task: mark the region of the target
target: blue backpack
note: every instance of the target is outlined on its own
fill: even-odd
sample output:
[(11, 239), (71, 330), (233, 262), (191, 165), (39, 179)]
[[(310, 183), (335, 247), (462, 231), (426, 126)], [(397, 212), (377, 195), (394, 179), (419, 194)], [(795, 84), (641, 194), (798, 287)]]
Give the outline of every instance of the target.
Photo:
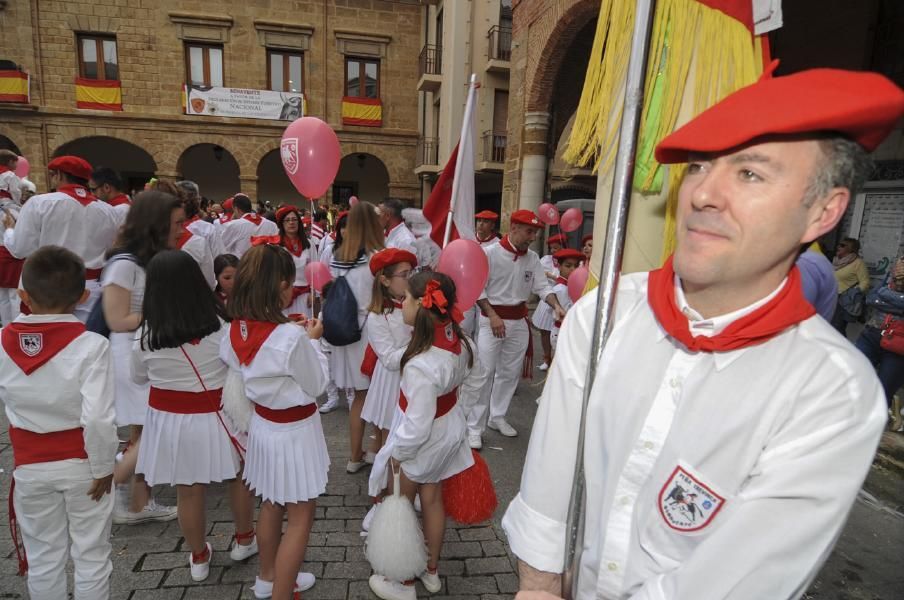
[(358, 303), (351, 288), (344, 275), (337, 277), (332, 283), (327, 297), (324, 302), (322, 314), (323, 328), (323, 337), (329, 344), (339, 347), (349, 345), (361, 340), (361, 329), (358, 325)]

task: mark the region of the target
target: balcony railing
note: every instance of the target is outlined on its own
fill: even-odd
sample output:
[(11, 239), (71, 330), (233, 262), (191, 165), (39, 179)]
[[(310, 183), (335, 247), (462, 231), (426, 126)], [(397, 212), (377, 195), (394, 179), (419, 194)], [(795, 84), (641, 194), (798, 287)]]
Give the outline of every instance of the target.
[(428, 138), (422, 137), (418, 139), (416, 147), (416, 167), (425, 166), (425, 165), (434, 166), (438, 165), (438, 140), (434, 138)]
[(419, 76), (430, 75), (440, 75), (442, 66), (442, 46), (427, 44), (423, 48), (419, 56)]
[(512, 31), (510, 27), (497, 26), (492, 27), (488, 33), (488, 56), (489, 60), (511, 61)]
[(483, 135), (483, 161), (488, 162), (501, 163), (505, 162), (505, 156), (507, 141), (507, 136), (505, 132), (498, 132), (486, 131)]

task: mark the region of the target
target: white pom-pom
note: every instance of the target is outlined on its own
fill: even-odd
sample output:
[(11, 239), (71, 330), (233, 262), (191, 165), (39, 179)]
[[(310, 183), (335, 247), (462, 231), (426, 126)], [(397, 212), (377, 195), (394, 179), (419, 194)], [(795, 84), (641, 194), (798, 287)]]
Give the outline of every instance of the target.
[(418, 577), (427, 568), (427, 554), (424, 538), (418, 518), (410, 501), (398, 491), (398, 474), (394, 474), (394, 494), (387, 497), (378, 505), (368, 531), (365, 553), (375, 573), (382, 575), (391, 580), (404, 581)]
[(246, 396), (244, 384), (241, 372), (229, 368), (222, 395), (223, 412), (229, 419), (237, 432), (247, 432), (249, 427), (252, 410), (252, 403)]

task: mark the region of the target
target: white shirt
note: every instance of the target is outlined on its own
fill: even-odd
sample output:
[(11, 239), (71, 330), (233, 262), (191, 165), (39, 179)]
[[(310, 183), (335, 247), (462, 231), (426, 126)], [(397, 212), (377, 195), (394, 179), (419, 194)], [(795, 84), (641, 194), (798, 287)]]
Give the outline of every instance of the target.
[(232, 254), (239, 258), (251, 247), (251, 237), (277, 235), (279, 231), (277, 225), (271, 221), (262, 218), (258, 226), (250, 220), (249, 215), (243, 215), (242, 217), (232, 220), (222, 226), (220, 230), (222, 243), (226, 253)]
[(198, 263), (204, 277), (211, 289), (215, 289), (216, 285), (216, 281), (214, 267), (214, 258), (211, 253), (208, 240), (201, 236), (192, 233), (192, 236), (184, 243), (180, 249), (190, 255)]
[(303, 328), (291, 323), (284, 323), (277, 326), (263, 343), (250, 365), (240, 365), (231, 344), (228, 326), (224, 330), (219, 352), (220, 357), (231, 369), (240, 371), (245, 387), (245, 393), (250, 401), (272, 409), (285, 409), (310, 404), (326, 390), (328, 379), (328, 360), (320, 349), (319, 341), (310, 340)]
[(85, 206), (61, 191), (33, 196), (22, 208), (16, 226), (4, 233), (4, 244), (13, 256), (24, 259), (42, 246), (55, 245), (65, 247), (80, 257), (88, 269), (100, 269), (104, 263), (106, 250), (112, 245), (118, 229), (117, 218), (113, 207), (99, 199)]
[(222, 254), (226, 253), (221, 236), (221, 230), (213, 224), (199, 218), (197, 218), (186, 224), (186, 227), (193, 235), (202, 237), (206, 240), (210, 255), (214, 258)]
[(305, 268), (311, 261), (311, 255), (315, 250), (311, 247), (302, 250), (300, 256), (296, 256), (294, 253), (290, 252), (289, 253), (293, 260), (296, 270), (294, 286), (299, 287), (305, 287), (309, 285), (305, 273)]
[[(83, 427), (85, 447), (92, 476), (100, 479), (112, 473), (118, 441), (115, 423), (113, 375), (110, 360), (108, 339), (90, 332), (84, 332), (62, 349), (55, 356), (29, 375), (22, 371), (0, 346), (0, 399), (5, 405), (6, 415), (10, 425), (36, 433), (49, 433)], [(79, 323), (73, 315), (20, 315), (14, 322), (27, 324), (48, 323)]]
[(552, 291), (537, 254), (532, 250), (514, 260), (516, 255), (503, 248), (501, 244), (494, 244), (483, 248), (489, 263), (489, 273), (485, 288), (479, 299), (488, 299), (491, 305), (510, 306), (520, 304), (527, 301), (531, 293), (538, 295), (543, 302)]
[(404, 322), (401, 308), (395, 308), (392, 312), (379, 314), (371, 312), (367, 318), (366, 325), (368, 342), (377, 356), (380, 363), (386, 369), (390, 371), (399, 371), (401, 359), (406, 350), (411, 339), (413, 328)]
[(552, 291), (556, 296), (564, 311), (569, 311), (573, 305), (573, 303), (568, 292), (567, 283), (557, 283), (553, 286)]
[(415, 242), (415, 236), (407, 227), (404, 222), (401, 222), (387, 233), (385, 240), (385, 246), (388, 248), (394, 248), (408, 251), (416, 255)]
[(0, 173), (0, 191), (9, 193), (13, 202), (17, 204), (21, 204), (22, 180), (12, 171), (8, 170)]
[(326, 235), (321, 242), (319, 250), (319, 261), (329, 266), (329, 265), (332, 260), (332, 251), (336, 240), (330, 235)]
[(143, 309), (143, 299), (146, 282), (146, 274), (144, 269), (132, 260), (124, 259), (112, 260), (104, 267), (101, 277), (101, 286), (106, 287), (110, 285), (115, 285), (130, 292), (130, 312), (140, 314)]
[[(131, 377), (134, 383), (141, 385), (149, 383), (153, 386), (162, 389), (197, 393), (204, 391), (204, 385), (209, 391), (223, 388), (228, 370), (227, 366), (220, 358), (219, 354), (222, 338), (228, 336), (228, 323), (221, 323), (221, 329), (201, 339), (198, 344), (187, 343), (178, 348), (167, 348), (151, 351), (146, 348), (142, 350), (140, 340), (134, 342), (131, 360)], [(204, 382), (203, 386), (182, 351), (184, 348)]]
[[(613, 331), (603, 353), (588, 410), (584, 459), (587, 482), (586, 524), (578, 598), (679, 600), (793, 598), (802, 595), (836, 540), (872, 460), (885, 420), (884, 398), (874, 371), (862, 354), (820, 318), (812, 317), (760, 345), (718, 353), (690, 352), (664, 333), (647, 304), (647, 273), (623, 276), (619, 285)], [(573, 306), (559, 336), (557, 355), (541, 399), (519, 492), (506, 513), (502, 523), (514, 553), (537, 570), (562, 572), (566, 521), (596, 298), (590, 293)], [(694, 323), (692, 333), (713, 335), (769, 298), (736, 313)], [(675, 496), (678, 483), (684, 487), (683, 499)]]

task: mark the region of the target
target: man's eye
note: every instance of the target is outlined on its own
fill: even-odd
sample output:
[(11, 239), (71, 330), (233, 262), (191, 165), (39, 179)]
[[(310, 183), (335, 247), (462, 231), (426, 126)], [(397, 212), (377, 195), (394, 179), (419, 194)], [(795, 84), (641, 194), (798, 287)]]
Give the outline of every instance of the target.
[(704, 168), (703, 164), (698, 162), (688, 163), (687, 174), (697, 174), (702, 172)]
[(739, 172), (739, 177), (744, 181), (751, 182), (755, 182), (762, 181), (762, 179), (759, 175), (752, 171), (748, 169), (741, 169)]

